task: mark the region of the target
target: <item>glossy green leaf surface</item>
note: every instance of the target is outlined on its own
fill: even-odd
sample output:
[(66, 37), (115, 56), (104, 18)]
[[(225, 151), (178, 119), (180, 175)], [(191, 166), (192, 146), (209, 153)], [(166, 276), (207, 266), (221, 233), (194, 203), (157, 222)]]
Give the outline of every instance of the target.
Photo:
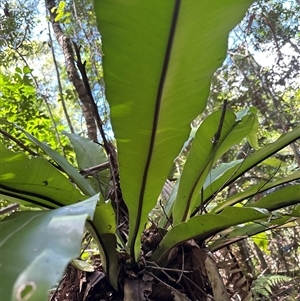
[(79, 255), (80, 251), (82, 235), (83, 235), (86, 221), (88, 217), (92, 218), (97, 201), (95, 197), (79, 203), (57, 209), (47, 211), (31, 212), (17, 212), (0, 222), (1, 231), (0, 250), (1, 256), (0, 263), (1, 267), (0, 280), (1, 300), (14, 301), (26, 300), (35, 301), (39, 301), (48, 300), (48, 290), (62, 277), (64, 270), (71, 259)]
[(252, 168), (279, 151), (296, 140), (300, 138), (300, 127), (298, 127), (293, 130), (285, 134), (280, 137), (274, 142), (270, 144), (265, 146), (249, 156), (243, 160), (242, 160), (241, 164), (238, 164), (228, 169), (222, 176), (218, 177), (215, 181), (211, 182), (205, 191), (204, 203), (208, 201), (214, 194), (225, 186), (230, 184), (238, 178), (243, 174)]
[(260, 148), (258, 144), (258, 137), (257, 135), (259, 127), (259, 122), (257, 114), (257, 108), (255, 107), (249, 107), (251, 108), (246, 108), (240, 112), (242, 115), (244, 110), (244, 112), (245, 112), (249, 112), (248, 111), (253, 113), (255, 117), (255, 121), (252, 129), (247, 136), (247, 139), (249, 143), (254, 149), (258, 149)]
[(231, 173), (232, 172), (234, 167), (239, 167), (243, 161), (244, 160), (238, 159), (240, 160), (236, 160), (226, 163), (222, 163), (217, 167), (211, 170), (206, 179), (203, 186), (204, 192), (204, 194), (203, 192), (204, 198), (207, 194), (207, 189), (210, 189), (210, 185), (226, 174), (229, 169)]
[(69, 138), (72, 145), (73, 146), (76, 157), (77, 162), (80, 169), (85, 169), (104, 163), (108, 161), (107, 157), (103, 150), (103, 149), (100, 145), (89, 139), (73, 133), (68, 133), (64, 131), (63, 130), (63, 134), (67, 136)]
[(112, 286), (117, 289), (118, 287), (118, 282), (119, 264), (118, 255), (116, 249), (116, 233), (117, 229), (115, 212), (112, 206), (110, 201), (105, 202), (102, 195), (100, 195), (100, 199), (97, 204), (94, 214), (93, 221), (89, 221), (87, 224), (87, 228), (98, 243), (101, 259), (101, 263), (103, 267), (109, 281)]
[(270, 182), (264, 182), (254, 185), (253, 185), (248, 189), (242, 192), (236, 194), (214, 207), (211, 213), (217, 213), (223, 210), (225, 207), (234, 205), (235, 204), (248, 198), (280, 185), (299, 179), (300, 179), (300, 172), (297, 172), (293, 174), (283, 178)]
[[(299, 219), (292, 216), (299, 216), (299, 211), (295, 211), (291, 216), (285, 215), (275, 219), (258, 223), (251, 223), (243, 225), (236, 226), (232, 228), (230, 232), (223, 236), (218, 239), (209, 246), (210, 251), (215, 251), (220, 249), (225, 246), (229, 245), (236, 241), (261, 233), (273, 228), (277, 228), (279, 226), (283, 226), (287, 224), (293, 223)], [(297, 221), (294, 225), (298, 225)]]
[(119, 261), (118, 254), (116, 248), (116, 235), (112, 233), (100, 233), (96, 228), (92, 222), (87, 222), (87, 228), (97, 243), (100, 252), (101, 262), (103, 268), (106, 273), (107, 278), (110, 284), (116, 289), (118, 289), (118, 281), (119, 265)]
[[(176, 199), (173, 208), (173, 223), (176, 224), (188, 219), (191, 213), (200, 205), (199, 200), (199, 196), (204, 183), (214, 163), (227, 151), (234, 145), (238, 144), (251, 130), (254, 124), (255, 118), (252, 113), (246, 113), (241, 120), (231, 111), (227, 110), (226, 111), (223, 122), (221, 120), (222, 118), (222, 111), (218, 111), (208, 116), (203, 122), (196, 133), (192, 146), (181, 175)], [(217, 143), (214, 141), (216, 133), (219, 131), (220, 126), (220, 122), (222, 122), (222, 128)]]
[(300, 205), (298, 204), (299, 205), (295, 206), (292, 212), (293, 213), (288, 214), (291, 216), (296, 217), (300, 217)]
[[(273, 228), (282, 227), (286, 225), (295, 226), (299, 225), (300, 209), (300, 205), (298, 205), (293, 208), (292, 212), (285, 214), (281, 214), (276, 212), (271, 215), (266, 221), (261, 221), (258, 223), (249, 223), (244, 225), (240, 225), (233, 227), (230, 231), (226, 231), (226, 233), (218, 233), (222, 236), (215, 240), (209, 247), (211, 251), (215, 251), (234, 242), (254, 235), (268, 230)], [(289, 191), (283, 190), (282, 192), (276, 191), (267, 196), (266, 199), (261, 199), (261, 201), (256, 202), (252, 205), (256, 205), (258, 202), (258, 206), (268, 203), (265, 206), (270, 208), (270, 210), (279, 209), (278, 204), (278, 200), (280, 203), (281, 208), (282, 208), (295, 204), (295, 197), (290, 197), (294, 192), (298, 193), (298, 187), (294, 188), (287, 190)]]
[[(85, 170), (89, 168), (98, 166), (101, 164), (108, 162), (108, 158), (104, 152), (102, 147), (91, 140), (73, 133), (68, 133), (64, 131), (63, 133), (69, 138), (72, 145), (75, 153), (78, 166), (80, 170)], [(91, 185), (97, 192), (101, 192), (102, 195), (105, 196), (110, 178), (109, 177), (109, 171), (107, 166), (107, 168), (99, 172), (94, 171), (90, 173), (92, 175), (87, 177), (87, 179)]]
[[(229, 170), (231, 171), (234, 166), (237, 166), (241, 164), (242, 160), (237, 160), (228, 163), (224, 163), (220, 164), (217, 168), (211, 170), (206, 178), (206, 179), (203, 185), (204, 193), (203, 192), (204, 198), (209, 192), (211, 183), (212, 183), (222, 176)], [(177, 181), (172, 190), (172, 192), (164, 209), (166, 213), (166, 216), (165, 215), (160, 219), (159, 224), (160, 227), (164, 227), (168, 221), (167, 217), (165, 216), (171, 217), (171, 212), (177, 194), (179, 183), (179, 181)], [(228, 179), (229, 179), (231, 175), (232, 174), (228, 175)], [(200, 200), (200, 195), (199, 198)]]
[(151, 1), (140, 1), (102, 0), (94, 1), (98, 24), (103, 41), (104, 58), (103, 60), (107, 99), (110, 105), (113, 130), (117, 141), (122, 193), (129, 210), (130, 221), (129, 244), (132, 257), (137, 261), (140, 250), (140, 235), (143, 230), (150, 210), (155, 206), (158, 196), (172, 166), (174, 158), (178, 155), (190, 132), (190, 123), (205, 107), (209, 89), (210, 79), (213, 73), (221, 64), (224, 58), (227, 45), (227, 34), (241, 18), (252, 1), (248, 0), (210, 1), (184, 0), (166, 1), (155, 0)]
[(262, 223), (251, 223), (244, 225), (239, 225), (231, 228), (229, 232), (212, 243), (212, 244), (208, 246), (211, 251), (215, 251), (220, 249), (225, 246), (229, 245), (233, 243), (252, 236), (253, 235), (266, 231), (275, 226), (271, 226), (269, 223), (265, 222), (260, 222)]
[(203, 241), (213, 235), (231, 226), (240, 224), (246, 222), (268, 217), (268, 211), (263, 209), (251, 208), (252, 210), (248, 210), (249, 208), (245, 208), (227, 207), (219, 214), (208, 214), (196, 216), (185, 222), (176, 225), (172, 228), (169, 231), (163, 238), (159, 246), (154, 252), (151, 258), (153, 260), (158, 264), (165, 261), (170, 250), (177, 245), (190, 239), (195, 239)]
[(111, 233), (115, 234), (117, 229), (115, 212), (112, 206), (110, 201), (105, 202), (102, 196), (100, 196), (100, 200), (97, 204), (96, 209), (94, 215), (93, 223), (99, 233)]
[(265, 208), (271, 211), (279, 209), (295, 204), (300, 203), (300, 185), (290, 185), (292, 186), (285, 187), (277, 191), (275, 191), (271, 193), (257, 201), (250, 204), (247, 204), (246, 207), (252, 207)]
[(81, 189), (83, 193), (89, 196), (92, 196), (96, 194), (96, 193), (92, 187), (89, 183), (65, 158), (46, 144), (36, 139), (36, 138), (20, 128), (26, 135), (29, 139), (39, 147), (53, 159), (62, 169), (74, 182)]
[(86, 199), (86, 197), (80, 194), (79, 190), (74, 187), (67, 178), (47, 161), (43, 158), (29, 158), (23, 153), (19, 152), (15, 153), (7, 149), (1, 144), (0, 146), (1, 158), (0, 193), (4, 196), (16, 198), (36, 205), (48, 208), (56, 208), (64, 205), (68, 205), (84, 199)]

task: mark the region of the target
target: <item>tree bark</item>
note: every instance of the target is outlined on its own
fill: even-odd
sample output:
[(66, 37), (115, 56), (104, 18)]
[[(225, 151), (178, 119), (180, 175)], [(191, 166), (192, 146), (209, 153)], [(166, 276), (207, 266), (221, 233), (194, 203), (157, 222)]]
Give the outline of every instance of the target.
[(71, 82), (75, 88), (78, 94), (81, 104), (82, 108), (82, 112), (86, 121), (88, 137), (92, 140), (97, 141), (97, 130), (96, 123), (94, 118), (91, 100), (86, 90), (83, 82), (78, 73), (75, 63), (74, 54), (71, 41), (67, 36), (65, 36), (60, 25), (58, 21), (55, 22), (56, 12), (51, 10), (55, 7), (55, 0), (46, 0), (46, 7), (49, 12), (53, 30), (57, 41), (61, 47), (65, 58), (66, 65), (68, 77)]

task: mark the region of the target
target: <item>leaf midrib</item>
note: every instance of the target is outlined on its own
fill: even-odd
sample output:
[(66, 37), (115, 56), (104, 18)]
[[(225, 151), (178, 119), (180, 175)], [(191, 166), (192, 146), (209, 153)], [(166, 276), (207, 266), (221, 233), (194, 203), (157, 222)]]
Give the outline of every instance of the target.
[(157, 128), (163, 92), (166, 78), (169, 65), (172, 48), (175, 34), (178, 17), (180, 8), (181, 0), (175, 0), (173, 14), (168, 40), (166, 51), (164, 58), (163, 66), (160, 78), (156, 99), (156, 102), (152, 127), (149, 150), (147, 156), (147, 158), (142, 178), (142, 182), (139, 197), (137, 214), (135, 226), (133, 232), (132, 238), (132, 242), (130, 246), (130, 252), (133, 260), (135, 260), (135, 253), (134, 248), (140, 226), (142, 209), (144, 200), (144, 195), (146, 187), (148, 174), (152, 158), (154, 146), (155, 145), (156, 133)]
[[(257, 151), (257, 152), (261, 152), (264, 154), (262, 155), (261, 155), (259, 160), (255, 160), (255, 162), (252, 162), (248, 167), (244, 168), (241, 166), (245, 165), (247, 166), (248, 161), (252, 161), (253, 156), (258, 153), (255, 153), (244, 159), (244, 160), (240, 165), (237, 172), (235, 172), (234, 176), (223, 185), (217, 189), (220, 191), (225, 187), (230, 185), (231, 184), (243, 174), (245, 173), (263, 161), (267, 158), (270, 157), (275, 154), (280, 150), (299, 139), (298, 135), (292, 139), (285, 142), (284, 137), (282, 137), (278, 138), (283, 140), (284, 141), (280, 143), (280, 146), (273, 151), (269, 152), (265, 151), (266, 148), (271, 148), (273, 143), (276, 143), (278, 140), (272, 143)], [(215, 192), (215, 190), (210, 196), (205, 199), (203, 203), (207, 203), (213, 196)], [(195, 210), (191, 215), (191, 217), (195, 216), (197, 212), (197, 210)], [(293, 131), (298, 129), (299, 131), (300, 127), (296, 127)]]
[[(230, 134), (235, 128), (239, 123), (240, 122), (236, 122), (226, 134), (222, 138), (222, 132), (221, 130), (219, 142), (214, 146), (212, 144), (212, 150), (208, 160), (206, 162), (201, 169), (197, 177), (195, 182), (194, 182), (191, 190), (188, 196), (184, 213), (182, 217), (181, 222), (183, 222), (190, 217), (188, 215), (194, 194), (200, 180), (205, 172), (210, 165), (210, 169), (211, 168), (214, 162), (215, 158), (217, 152), (226, 140)], [(199, 208), (195, 209), (198, 210), (198, 209)]]
[[(18, 189), (7, 186), (6, 185), (0, 184), (0, 193), (4, 195), (9, 195), (10, 193), (10, 196), (18, 198), (32, 203), (49, 209), (54, 209), (55, 207), (52, 208), (48, 205), (43, 203), (26, 197), (27, 196), (33, 197), (44, 200), (44, 201), (49, 202), (55, 205), (61, 207), (66, 205), (64, 204), (63, 204), (47, 196), (33, 192)], [(25, 197), (23, 196), (21, 195), (25, 195)]]

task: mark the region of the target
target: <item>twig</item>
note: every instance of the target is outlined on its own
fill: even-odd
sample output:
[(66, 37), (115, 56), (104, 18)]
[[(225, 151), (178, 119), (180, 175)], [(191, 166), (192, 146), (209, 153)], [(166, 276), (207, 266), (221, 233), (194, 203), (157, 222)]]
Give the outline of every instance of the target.
[(164, 205), (162, 203), (160, 198), (159, 202), (160, 206), (161, 207), (166, 218), (171, 227), (173, 228), (173, 226), (172, 222), (165, 211)]
[(267, 185), (275, 176), (281, 167), (282, 163), (282, 161), (272, 176), (260, 187), (258, 189), (254, 195), (245, 203), (245, 205), (251, 201), (255, 195), (256, 195), (261, 191), (263, 187)]
[(58, 87), (60, 98), (62, 105), (63, 110), (71, 133), (74, 133), (74, 129), (68, 112), (67, 109), (63, 93), (62, 84), (61, 85), (60, 75), (56, 59), (53, 44), (53, 40), (51, 35), (50, 26), (50, 22), (48, 22), (48, 32), (50, 44), (51, 51), (57, 79)]
[(86, 62), (82, 62), (81, 57), (80, 51), (80, 47), (74, 42), (73, 43), (74, 48), (77, 58), (76, 64), (82, 77), (86, 92), (89, 97), (92, 108), (95, 121), (100, 132), (101, 137), (103, 141), (104, 147), (108, 155), (111, 153), (111, 149), (106, 137), (103, 127), (103, 123), (100, 117), (97, 106), (93, 97), (89, 82), (87, 75), (85, 66)]
[[(82, 241), (86, 240), (84, 239), (88, 239), (88, 240), (84, 248), (83, 248), (79, 257), (81, 258), (81, 257), (87, 248), (89, 246), (92, 239), (92, 236), (88, 233), (86, 233), (86, 234)], [(86, 238), (88, 236), (90, 237)]]
[(182, 278), (184, 267), (184, 249), (182, 245), (181, 244), (182, 254), (182, 267), (180, 273), (180, 275), (176, 283), (178, 284), (181, 280)]
[(153, 264), (153, 267), (152, 265), (150, 266), (145, 265), (144, 267), (147, 268), (151, 268), (163, 271), (163, 270), (168, 271), (175, 272), (190, 273), (194, 273), (191, 271), (186, 270), (182, 270), (171, 268), (165, 268), (158, 266), (155, 262), (145, 261), (146, 263)]
[(54, 299), (56, 295), (57, 294), (59, 289), (61, 285), (65, 279), (66, 277), (66, 272), (63, 277), (58, 284), (54, 292), (51, 296), (49, 300), (50, 301), (54, 301)]
[(116, 176), (115, 172), (118, 169), (116, 156), (115, 149), (112, 143), (107, 140), (103, 127), (103, 123), (99, 114), (97, 106), (92, 93), (86, 71), (85, 66), (86, 62), (82, 63), (80, 52), (80, 48), (74, 41), (73, 44), (77, 58), (77, 66), (81, 74), (87, 95), (89, 96), (91, 107), (92, 105), (93, 116), (96, 122), (98, 128), (100, 132), (101, 137), (103, 141), (104, 148), (108, 156), (111, 174), (112, 179), (115, 187), (114, 191), (115, 195), (117, 221), (119, 220), (119, 207), (117, 203), (118, 201), (118, 195), (117, 191), (118, 183), (117, 179), (118, 175)]
[(33, 151), (28, 147), (22, 143), (22, 142), (5, 131), (1, 129), (0, 128), (0, 133), (4, 136), (13, 141), (22, 148), (26, 151), (33, 156), (38, 156), (38, 154)]
[[(273, 26), (269, 20), (264, 13), (264, 12), (261, 15), (262, 18), (270, 29), (271, 32), (273, 36), (275, 44), (277, 51), (278, 56), (281, 60), (282, 58), (282, 52), (281, 52), (279, 44), (278, 45), (278, 40), (276, 36), (275, 30)], [(261, 7), (263, 11), (265, 10), (263, 8), (263, 7)]]
[(19, 208), (19, 204), (15, 203), (16, 204), (12, 204), (2, 209), (0, 209), (0, 215), (2, 215), (10, 212), (14, 210), (17, 210)]
[(148, 274), (164, 285), (170, 289), (172, 292), (172, 290), (178, 292), (176, 293), (181, 294), (178, 290), (173, 287), (169, 285), (165, 282), (163, 281), (152, 273), (148, 271), (146, 273)]
[[(247, 153), (246, 155), (241, 163), (238, 167), (236, 171), (231, 175), (230, 176), (226, 182), (215, 192), (212, 195), (206, 202), (205, 205), (207, 206), (210, 201), (226, 186), (232, 183), (231, 182), (231, 181), (234, 177), (238, 171), (239, 171), (247, 157)], [(191, 215), (191, 217), (197, 214), (197, 213), (201, 207), (199, 205)], [(211, 188), (211, 183), (210, 186)]]
[(94, 172), (98, 172), (109, 168), (109, 162), (106, 162), (102, 163), (98, 165), (96, 165), (92, 167), (84, 169), (80, 171), (80, 174), (84, 176), (88, 175)]
[(145, 262), (151, 263), (155, 266), (152, 266), (149, 268), (159, 270), (172, 282), (176, 282), (176, 280), (167, 273), (165, 268), (163, 268), (159, 266), (154, 262), (150, 262), (146, 261)]
[(27, 32), (29, 27), (28, 23), (25, 28), (25, 31), (21, 41), (20, 41), (18, 45), (15, 46), (15, 49), (17, 49), (21, 47), (26, 38)]
[(183, 281), (184, 284), (186, 289), (187, 289), (187, 290), (192, 301), (197, 301), (197, 299), (194, 294), (194, 293), (191, 288), (190, 284), (187, 282), (186, 278), (184, 278)]
[[(96, 58), (97, 54), (102, 57), (103, 55), (102, 51), (101, 50), (95, 41), (95, 35), (99, 34), (99, 32), (92, 31), (91, 29), (93, 25), (89, 23), (91, 21), (87, 18), (85, 19), (87, 27), (84, 26), (82, 20), (78, 15), (75, 1), (73, 1), (73, 9), (75, 17), (80, 27), (83, 32), (86, 39), (86, 44), (91, 51), (89, 51), (90, 61), (92, 65), (94, 73), (95, 73), (98, 84), (99, 84), (100, 90), (99, 92), (100, 96), (99, 98), (103, 100), (102, 108), (103, 108), (106, 116), (108, 111), (107, 106), (105, 99), (104, 86), (103, 82), (102, 77), (99, 73), (95, 63), (97, 60)], [(84, 14), (89, 12), (84, 7)], [(84, 28), (89, 28), (90, 30), (88, 33), (86, 29)], [(93, 35), (93, 39), (91, 41), (91, 35)]]
[(183, 278), (191, 283), (203, 294), (207, 297), (212, 300), (214, 300), (214, 298), (206, 293), (203, 289), (202, 289), (193, 281), (188, 277), (184, 275), (183, 274)]

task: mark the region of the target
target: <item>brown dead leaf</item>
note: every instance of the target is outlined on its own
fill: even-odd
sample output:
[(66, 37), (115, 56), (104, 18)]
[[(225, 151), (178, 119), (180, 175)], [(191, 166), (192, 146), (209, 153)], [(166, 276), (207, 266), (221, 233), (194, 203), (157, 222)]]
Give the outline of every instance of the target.
[(205, 261), (205, 265), (208, 277), (212, 287), (214, 298), (215, 301), (230, 301), (230, 300), (227, 293), (226, 287), (225, 287), (220, 274), (219, 272), (216, 264), (212, 257), (208, 255)]

